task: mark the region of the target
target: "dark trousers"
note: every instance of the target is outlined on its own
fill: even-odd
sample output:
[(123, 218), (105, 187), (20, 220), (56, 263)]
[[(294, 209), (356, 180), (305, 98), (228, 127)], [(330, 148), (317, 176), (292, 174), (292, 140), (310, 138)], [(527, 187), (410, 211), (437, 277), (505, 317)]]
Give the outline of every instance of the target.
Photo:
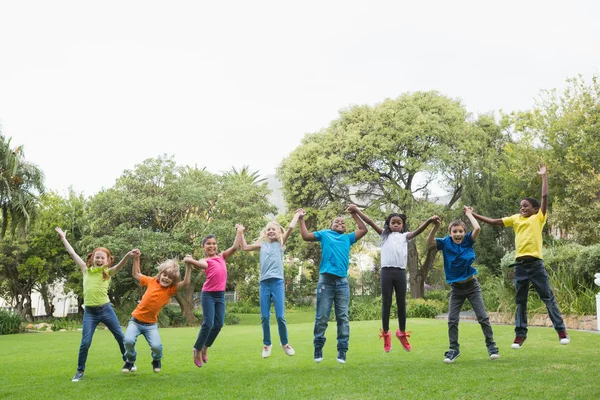
[(397, 306), (399, 327), (401, 331), (405, 331), (406, 327), (406, 295), (407, 289), (406, 270), (401, 268), (391, 267), (385, 267), (381, 269), (380, 277), (382, 297), (382, 327), (385, 332), (389, 331), (389, 325), (390, 313), (392, 302), (392, 295), (394, 290), (396, 294), (396, 302)]

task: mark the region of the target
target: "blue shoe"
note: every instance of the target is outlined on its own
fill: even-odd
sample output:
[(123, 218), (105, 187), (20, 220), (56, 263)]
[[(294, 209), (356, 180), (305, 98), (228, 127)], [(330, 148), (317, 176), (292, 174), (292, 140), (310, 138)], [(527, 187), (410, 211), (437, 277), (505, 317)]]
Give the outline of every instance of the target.
[(346, 362), (346, 351), (342, 350), (341, 350), (337, 352), (339, 353), (338, 354), (336, 359), (338, 363), (345, 364)]
[(316, 363), (320, 363), (323, 359), (323, 355), (322, 348), (315, 348), (314, 353), (314, 360)]
[(72, 382), (76, 382), (80, 381), (83, 377), (84, 376), (84, 372), (82, 371), (77, 371), (74, 377), (72, 378)]
[(460, 351), (458, 350), (453, 350), (451, 349), (445, 353), (445, 357), (444, 362), (445, 363), (449, 364), (454, 362), (460, 355)]

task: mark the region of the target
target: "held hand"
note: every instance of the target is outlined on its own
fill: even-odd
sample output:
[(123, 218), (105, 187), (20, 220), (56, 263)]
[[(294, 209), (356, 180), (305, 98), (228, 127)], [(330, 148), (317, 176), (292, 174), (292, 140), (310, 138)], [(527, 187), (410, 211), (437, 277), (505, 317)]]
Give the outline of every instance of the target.
[(474, 209), (470, 206), (465, 205), (463, 208), (463, 213), (466, 215), (472, 214), (473, 210)]
[(299, 215), (299, 219), (303, 219), (306, 214), (306, 211), (300, 208), (295, 212)]
[(61, 239), (65, 239), (66, 237), (66, 232), (61, 229), (62, 228), (56, 227), (55, 230), (59, 235)]
[(441, 223), (441, 217), (435, 215), (431, 217), (430, 216), (429, 221), (432, 223), (437, 226), (439, 226)]
[(130, 251), (126, 254), (126, 257), (130, 258), (133, 257), (139, 258), (141, 253), (139, 249), (134, 249)]
[(243, 232), (245, 231), (245, 227), (241, 224), (236, 224), (235, 227), (236, 227), (236, 231), (240, 231)]
[(192, 256), (190, 255), (186, 255), (183, 260), (184, 263), (189, 263), (194, 260)]
[(354, 204), (349, 204), (347, 207), (346, 211), (350, 213), (356, 213), (358, 211), (358, 207)]
[(547, 166), (545, 164), (541, 164), (539, 167), (539, 169), (538, 174), (541, 175), (545, 175), (547, 172)]

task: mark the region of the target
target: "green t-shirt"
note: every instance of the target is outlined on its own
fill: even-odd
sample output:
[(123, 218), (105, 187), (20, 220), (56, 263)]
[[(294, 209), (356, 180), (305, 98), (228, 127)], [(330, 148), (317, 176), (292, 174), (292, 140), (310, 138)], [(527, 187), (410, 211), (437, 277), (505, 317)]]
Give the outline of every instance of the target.
[(109, 303), (108, 293), (110, 278), (106, 280), (103, 279), (103, 268), (108, 275), (108, 272), (106, 268), (98, 267), (88, 267), (87, 271), (84, 275), (83, 285), (84, 299), (84, 306), (100, 306)]

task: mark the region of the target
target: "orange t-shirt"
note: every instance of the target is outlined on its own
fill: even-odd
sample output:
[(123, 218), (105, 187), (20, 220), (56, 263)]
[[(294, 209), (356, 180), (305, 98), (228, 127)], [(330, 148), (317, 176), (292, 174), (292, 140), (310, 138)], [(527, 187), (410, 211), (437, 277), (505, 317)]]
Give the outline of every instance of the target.
[(147, 290), (143, 296), (141, 301), (134, 311), (132, 312), (132, 316), (138, 321), (146, 323), (157, 323), (158, 315), (162, 308), (169, 302), (171, 297), (178, 291), (175, 285), (165, 288), (162, 287), (155, 277), (150, 277), (142, 275), (140, 279), (140, 284), (143, 286), (147, 286)]

